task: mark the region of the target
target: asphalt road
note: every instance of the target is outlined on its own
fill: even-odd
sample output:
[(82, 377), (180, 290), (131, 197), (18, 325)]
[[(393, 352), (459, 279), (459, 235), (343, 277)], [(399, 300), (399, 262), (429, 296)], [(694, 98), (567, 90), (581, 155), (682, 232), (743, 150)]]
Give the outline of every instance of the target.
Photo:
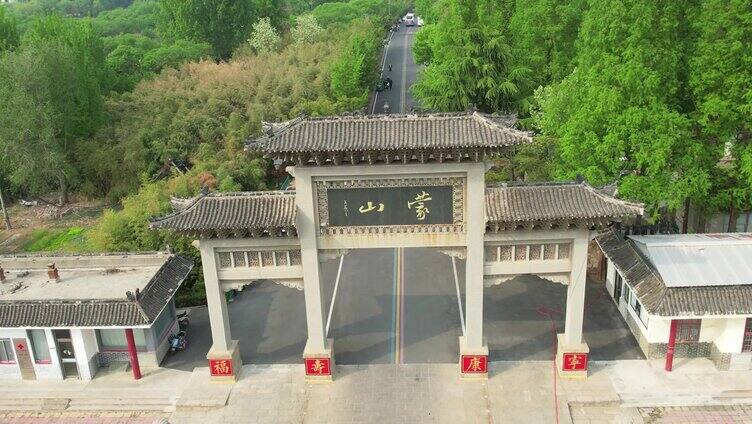
[[(412, 47), (418, 27), (407, 27), (401, 25), (400, 30), (393, 33), (385, 53), (382, 74), (383, 78), (390, 77), (393, 81), (392, 90), (385, 90), (377, 94), (372, 113), (378, 114), (385, 113), (409, 113), (415, 104), (409, 88), (414, 84), (419, 67), (415, 64)], [(389, 64), (393, 66), (389, 71)]]

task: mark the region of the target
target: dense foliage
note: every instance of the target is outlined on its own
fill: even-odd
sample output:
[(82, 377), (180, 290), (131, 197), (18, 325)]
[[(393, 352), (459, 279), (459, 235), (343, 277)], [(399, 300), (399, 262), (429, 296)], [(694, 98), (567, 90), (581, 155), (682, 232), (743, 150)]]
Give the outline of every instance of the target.
[(571, 179), (580, 174), (596, 185), (618, 181), (621, 196), (643, 201), (654, 214), (663, 206), (672, 212), (689, 201), (708, 210), (752, 208), (752, 144), (750, 137), (752, 87), (752, 4), (748, 1), (695, 0), (683, 3), (667, 0), (514, 0), (496, 1), (418, 0), (415, 6), (428, 23), (417, 37), (414, 56), (427, 66), (413, 92), (424, 107), (446, 111), (461, 110), (474, 106), (488, 112), (513, 112), (519, 114), (524, 125), (537, 132), (537, 143), (524, 149), (517, 157), (499, 161), (504, 167), (491, 178), (519, 177)]
[[(186, 237), (148, 230), (148, 217), (168, 213), (170, 196), (192, 197), (204, 187), (219, 191), (264, 190), (276, 187), (282, 175), (257, 153), (244, 151), (245, 140), (260, 133), (263, 121), (282, 121), (301, 115), (329, 115), (363, 108), (378, 73), (378, 57), (386, 23), (404, 12), (406, 5), (387, 0), (354, 0), (344, 4), (358, 13), (333, 17), (332, 22), (318, 22), (316, 3), (289, 21), (279, 9), (290, 10), (275, 1), (252, 0), (198, 1), (137, 0), (111, 10), (100, 9), (79, 16), (63, 11), (30, 19), (24, 14), (31, 7), (0, 7), (0, 31), (0, 99), (0, 137), (0, 182), (11, 194), (43, 198), (54, 192), (62, 193), (60, 200), (65, 203), (68, 191), (89, 197), (105, 197), (119, 206), (106, 212), (94, 228), (84, 231), (38, 234), (42, 242), (29, 244), (29, 248), (42, 245), (99, 251), (132, 251), (170, 248), (196, 256)], [(201, 303), (204, 295), (199, 266), (178, 295), (181, 305)], [(395, 16), (388, 16), (386, 4), (391, 2)]]

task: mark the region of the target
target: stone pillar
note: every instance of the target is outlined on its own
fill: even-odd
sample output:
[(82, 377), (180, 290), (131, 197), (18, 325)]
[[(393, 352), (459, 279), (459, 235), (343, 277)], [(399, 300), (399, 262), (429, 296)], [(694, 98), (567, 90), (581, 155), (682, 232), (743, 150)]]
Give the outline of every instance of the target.
[(459, 360), (460, 374), (463, 378), (487, 378), (488, 348), (483, 335), (484, 250), (485, 219), (485, 166), (482, 162), (474, 165), (467, 172), (467, 187), (465, 203), (467, 216), (465, 217), (467, 237), (466, 282), (466, 331), (465, 336), (460, 338), (460, 356)]
[(582, 338), (586, 288), (586, 282), (589, 235), (588, 230), (580, 230), (574, 239), (571, 249), (571, 261), (572, 265), (567, 292), (567, 296), (564, 334), (558, 334), (557, 341), (557, 365), (561, 377), (571, 379), (586, 379), (587, 375), (589, 348)]
[(320, 281), (321, 277), (318, 253), (316, 207), (316, 191), (310, 176), (291, 168), (291, 173), (295, 175), (296, 193), (296, 227), (301, 249), (301, 263), (303, 270), (303, 281), (308, 339), (303, 354), (307, 381), (331, 381), (334, 367), (333, 341), (326, 338), (323, 302)]
[(218, 277), (216, 258), (213, 244), (202, 241), (199, 246), (201, 256), (209, 317), (213, 344), (207, 355), (212, 382), (236, 382), (242, 368), (242, 362), (239, 347), (237, 340), (232, 340), (229, 322), (229, 318), (225, 294), (220, 285)]

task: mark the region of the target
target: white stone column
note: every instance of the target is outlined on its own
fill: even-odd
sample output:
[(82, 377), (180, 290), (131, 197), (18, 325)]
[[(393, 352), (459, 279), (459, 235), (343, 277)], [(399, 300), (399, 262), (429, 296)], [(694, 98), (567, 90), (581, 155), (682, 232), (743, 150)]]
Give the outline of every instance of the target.
[(484, 244), (485, 222), (485, 185), (484, 168), (482, 164), (468, 172), (467, 185), (467, 248), (466, 271), (466, 348), (475, 349), (483, 347), (483, 296)]
[[(334, 358), (332, 348), (332, 341), (326, 339), (323, 302), (320, 282), (321, 276), (318, 251), (318, 232), (316, 214), (316, 193), (311, 176), (304, 169), (292, 168), (288, 170), (295, 177), (296, 197), (296, 227), (301, 249), (301, 263), (303, 270), (303, 283), (306, 311), (308, 339), (304, 351), (304, 360), (306, 368), (306, 378), (310, 380), (331, 380), (331, 376), (334, 366)], [(315, 375), (309, 368), (309, 362), (314, 362), (325, 363), (328, 373)]]
[(213, 344), (211, 349), (224, 350), (230, 350), (231, 338), (231, 332), (229, 322), (229, 318), (225, 294), (219, 283), (218, 276), (216, 259), (213, 246), (205, 242), (200, 244), (200, 250), (207, 301), (208, 311)]
[(571, 254), (572, 268), (567, 293), (565, 324), (565, 340), (567, 344), (578, 344), (582, 343), (583, 321), (585, 301), (588, 249), (588, 238), (586, 234), (584, 237), (578, 237), (574, 240)]
[(242, 362), (238, 340), (232, 340), (229, 319), (227, 302), (224, 291), (220, 284), (218, 276), (218, 268), (213, 243), (207, 240), (193, 243), (200, 249), (209, 317), (213, 344), (207, 355), (210, 374), (213, 381), (218, 382), (236, 382), (242, 368)]
[(567, 379), (586, 379), (588, 374), (589, 348), (582, 338), (585, 301), (589, 234), (589, 230), (576, 230), (571, 249), (571, 268), (567, 294), (565, 317), (565, 329), (564, 334), (557, 334), (557, 354), (556, 358), (557, 368), (561, 377)]
[(466, 250), (467, 254), (466, 265), (466, 292), (465, 301), (466, 329), (465, 336), (460, 339), (460, 373), (463, 378), (487, 378), (488, 349), (483, 336), (484, 266), (484, 238), (486, 222), (485, 213), (485, 163), (479, 163), (469, 167), (467, 175), (467, 187), (465, 203), (466, 207)]

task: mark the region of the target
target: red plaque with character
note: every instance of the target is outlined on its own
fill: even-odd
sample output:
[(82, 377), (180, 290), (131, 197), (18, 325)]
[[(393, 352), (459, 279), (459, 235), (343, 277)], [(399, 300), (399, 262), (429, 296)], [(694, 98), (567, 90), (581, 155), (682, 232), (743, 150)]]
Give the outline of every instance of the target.
[(219, 377), (226, 376), (233, 376), (233, 365), (231, 359), (209, 359), (209, 365), (211, 376), (215, 376)]
[(586, 371), (588, 362), (588, 353), (564, 353), (562, 367), (563, 371)]
[(306, 375), (313, 376), (327, 376), (331, 375), (330, 362), (330, 358), (305, 358), (305, 363)]
[(482, 374), (487, 373), (487, 365), (488, 363), (486, 355), (461, 355), (461, 366), (462, 364), (461, 373), (475, 373)]

